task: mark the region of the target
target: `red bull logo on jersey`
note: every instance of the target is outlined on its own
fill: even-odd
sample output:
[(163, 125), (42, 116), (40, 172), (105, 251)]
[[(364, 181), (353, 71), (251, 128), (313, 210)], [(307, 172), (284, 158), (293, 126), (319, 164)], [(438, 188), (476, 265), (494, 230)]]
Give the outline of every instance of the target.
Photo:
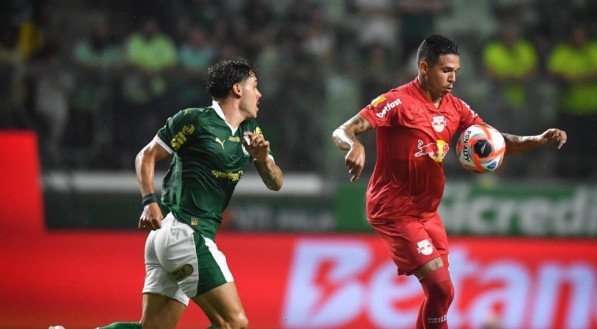
[(426, 144), (421, 140), (418, 140), (418, 144), (417, 147), (419, 151), (415, 153), (415, 157), (419, 157), (427, 155), (435, 161), (439, 163), (443, 162), (443, 158), (448, 154), (449, 148), (449, 144), (442, 140), (438, 140), (434, 142)]
[(438, 116), (433, 116), (432, 121), (432, 126), (434, 130), (438, 132), (442, 132), (444, 129), (447, 123), (445, 117), (442, 115)]
[(433, 246), (432, 245), (428, 239), (425, 239), (418, 242), (417, 243), (417, 248), (418, 252), (422, 254), (427, 256), (432, 254), (433, 250)]

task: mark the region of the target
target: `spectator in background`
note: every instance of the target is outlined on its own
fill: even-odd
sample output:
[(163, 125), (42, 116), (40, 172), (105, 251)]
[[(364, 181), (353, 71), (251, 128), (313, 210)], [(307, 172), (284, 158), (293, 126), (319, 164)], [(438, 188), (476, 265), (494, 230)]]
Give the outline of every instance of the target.
[(106, 18), (102, 16), (99, 21), (93, 25), (91, 33), (84, 39), (75, 44), (73, 52), (73, 59), (77, 67), (76, 86), (72, 95), (68, 142), (77, 156), (72, 159), (79, 162), (77, 166), (91, 167), (104, 164), (100, 161), (102, 151), (112, 143), (113, 131), (113, 115), (115, 87), (112, 82), (116, 79), (124, 64), (124, 59), (121, 47)]
[(43, 47), (34, 60), (28, 73), (33, 78), (34, 96), (34, 109), (41, 145), (40, 150), (42, 157), (43, 165), (47, 168), (57, 168), (63, 165), (61, 145), (67, 124), (69, 112), (69, 99), (74, 83), (73, 75), (65, 67), (59, 47), (54, 43), (49, 43)]
[(357, 11), (358, 22), (357, 39), (360, 47), (365, 47), (374, 44), (380, 44), (390, 48), (396, 47), (399, 31), (399, 22), (396, 16), (396, 10), (392, 1), (388, 0), (355, 0), (355, 4)]
[(34, 81), (28, 81), (27, 66), (43, 46), (46, 38), (43, 29), (47, 24), (48, 7), (47, 3), (22, 0), (10, 0), (0, 3), (0, 78), (3, 83), (0, 93), (0, 126), (7, 126), (13, 128), (20, 128), (35, 129), (35, 124), (33, 98)]
[(577, 141), (577, 146), (566, 150), (566, 161), (562, 161), (558, 174), (568, 178), (574, 178), (585, 179), (589, 177), (597, 178), (597, 171), (595, 167), (597, 160), (597, 146), (595, 130), (597, 126), (597, 41), (591, 39), (587, 27), (581, 23), (576, 23), (569, 30), (569, 34), (567, 39), (556, 45), (548, 57), (547, 68), (560, 87), (559, 110), (557, 116), (558, 125), (567, 130), (572, 138)]
[[(535, 129), (539, 128), (537, 117), (541, 115), (535, 107), (529, 105), (529, 100), (538, 69), (538, 57), (533, 44), (522, 37), (518, 23), (511, 20), (503, 21), (496, 37), (485, 45), (482, 52), (482, 66), (491, 90), (490, 100), (485, 107), (493, 124), (499, 127), (503, 127), (514, 132), (523, 131), (530, 128)], [(514, 177), (528, 176), (530, 172), (538, 170), (528, 166), (528, 161), (537, 154), (521, 154), (520, 156), (510, 160), (509, 165), (499, 170), (499, 175)], [(547, 162), (543, 162), (544, 169), (549, 170)], [(516, 120), (512, 120), (515, 116)]]
[[(433, 32), (435, 28), (435, 18), (449, 7), (445, 0), (428, 0), (424, 1), (416, 0), (399, 0), (398, 5), (399, 15), (401, 24), (400, 39), (400, 46), (401, 50), (416, 49), (422, 39)], [(402, 61), (408, 61), (410, 53), (402, 51)]]
[[(518, 111), (526, 106), (528, 101), (528, 86), (537, 71), (538, 58), (533, 44), (523, 38), (520, 33), (520, 28), (516, 22), (510, 21), (502, 23), (497, 39), (491, 41), (484, 47), (482, 59), (484, 68), (488, 78), (493, 82), (495, 89), (499, 90), (503, 95), (505, 99), (505, 104), (500, 104), (506, 108)], [(511, 117), (509, 113), (507, 117)]]
[(236, 24), (235, 29), (238, 40), (243, 47), (246, 56), (251, 59), (255, 59), (259, 53), (266, 45), (271, 43), (275, 35), (275, 29), (273, 25), (275, 21), (275, 17), (273, 9), (270, 2), (266, 0), (247, 0), (241, 9), (242, 19)]
[(205, 82), (204, 82), (208, 67), (212, 62), (217, 54), (217, 49), (211, 42), (203, 29), (199, 26), (191, 26), (186, 33), (186, 37), (179, 49), (178, 56), (179, 67), (181, 71), (177, 79), (177, 96), (182, 108), (188, 107), (209, 101), (209, 96), (205, 91)]
[[(141, 30), (132, 33), (125, 41), (125, 55), (128, 68), (122, 82), (123, 93), (125, 106), (118, 121), (121, 125), (119, 130), (124, 138), (119, 144), (131, 152), (140, 146), (155, 127), (167, 117), (167, 95), (170, 75), (177, 66), (177, 48), (172, 38), (166, 34), (162, 33), (159, 23), (155, 18), (150, 17), (143, 20)], [(127, 164), (131, 161), (127, 158), (122, 160)]]

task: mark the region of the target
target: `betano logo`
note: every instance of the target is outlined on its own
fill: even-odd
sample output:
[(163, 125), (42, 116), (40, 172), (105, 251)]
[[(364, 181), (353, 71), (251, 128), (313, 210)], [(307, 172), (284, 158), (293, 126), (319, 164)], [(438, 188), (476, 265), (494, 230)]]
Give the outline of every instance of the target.
[[(499, 310), (499, 319), (504, 328), (552, 329), (591, 328), (594, 304), (594, 296), (597, 292), (597, 277), (591, 263), (582, 260), (566, 261), (561, 258), (551, 258), (547, 253), (542, 260), (530, 261), (508, 255), (497, 255), (489, 251), (481, 258), (474, 245), (453, 245), (450, 252), (450, 271), (456, 294), (447, 318), (451, 327), (481, 328), (495, 317), (496, 306)], [(380, 259), (374, 246), (357, 239), (338, 241), (305, 239), (297, 242), (291, 266), (282, 318), (283, 328), (370, 328), (414, 328), (422, 295), (421, 288), (415, 277), (397, 276), (395, 264), (386, 258)]]

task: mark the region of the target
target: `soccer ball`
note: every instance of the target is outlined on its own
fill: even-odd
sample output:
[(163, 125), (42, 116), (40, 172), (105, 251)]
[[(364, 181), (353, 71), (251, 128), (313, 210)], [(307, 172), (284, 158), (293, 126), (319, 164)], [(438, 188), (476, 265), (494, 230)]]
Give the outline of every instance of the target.
[(502, 164), (506, 148), (505, 141), (501, 133), (493, 127), (483, 123), (472, 125), (462, 132), (458, 140), (456, 150), (459, 162), (467, 170), (479, 173), (490, 172), (495, 171)]

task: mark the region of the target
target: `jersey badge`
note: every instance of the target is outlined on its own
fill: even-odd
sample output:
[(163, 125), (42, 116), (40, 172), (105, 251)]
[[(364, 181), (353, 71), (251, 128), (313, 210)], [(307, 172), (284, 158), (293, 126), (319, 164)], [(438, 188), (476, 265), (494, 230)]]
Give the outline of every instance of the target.
[(224, 144), (225, 140), (221, 140), (217, 137), (216, 136), (215, 140), (217, 143), (221, 145), (222, 149), (224, 149)]
[(418, 242), (417, 243), (417, 250), (420, 254), (425, 255), (427, 256), (432, 254), (433, 250), (433, 246), (432, 245), (428, 239), (425, 239)]
[(171, 275), (178, 281), (180, 281), (189, 276), (194, 272), (194, 269), (192, 265), (188, 264), (185, 264), (171, 272)]
[(419, 157), (427, 155), (431, 158), (436, 162), (441, 163), (444, 157), (448, 154), (449, 148), (449, 144), (442, 140), (437, 140), (437, 141), (426, 144), (421, 140), (418, 140), (418, 144), (417, 147), (419, 151), (415, 153), (415, 157)]
[(442, 115), (438, 116), (433, 116), (432, 120), (432, 124), (433, 128), (436, 132), (441, 132), (444, 130), (447, 123), (447, 122), (444, 116)]
[(377, 107), (378, 105), (386, 100), (385, 96), (381, 95), (371, 101), (371, 105), (374, 107)]

